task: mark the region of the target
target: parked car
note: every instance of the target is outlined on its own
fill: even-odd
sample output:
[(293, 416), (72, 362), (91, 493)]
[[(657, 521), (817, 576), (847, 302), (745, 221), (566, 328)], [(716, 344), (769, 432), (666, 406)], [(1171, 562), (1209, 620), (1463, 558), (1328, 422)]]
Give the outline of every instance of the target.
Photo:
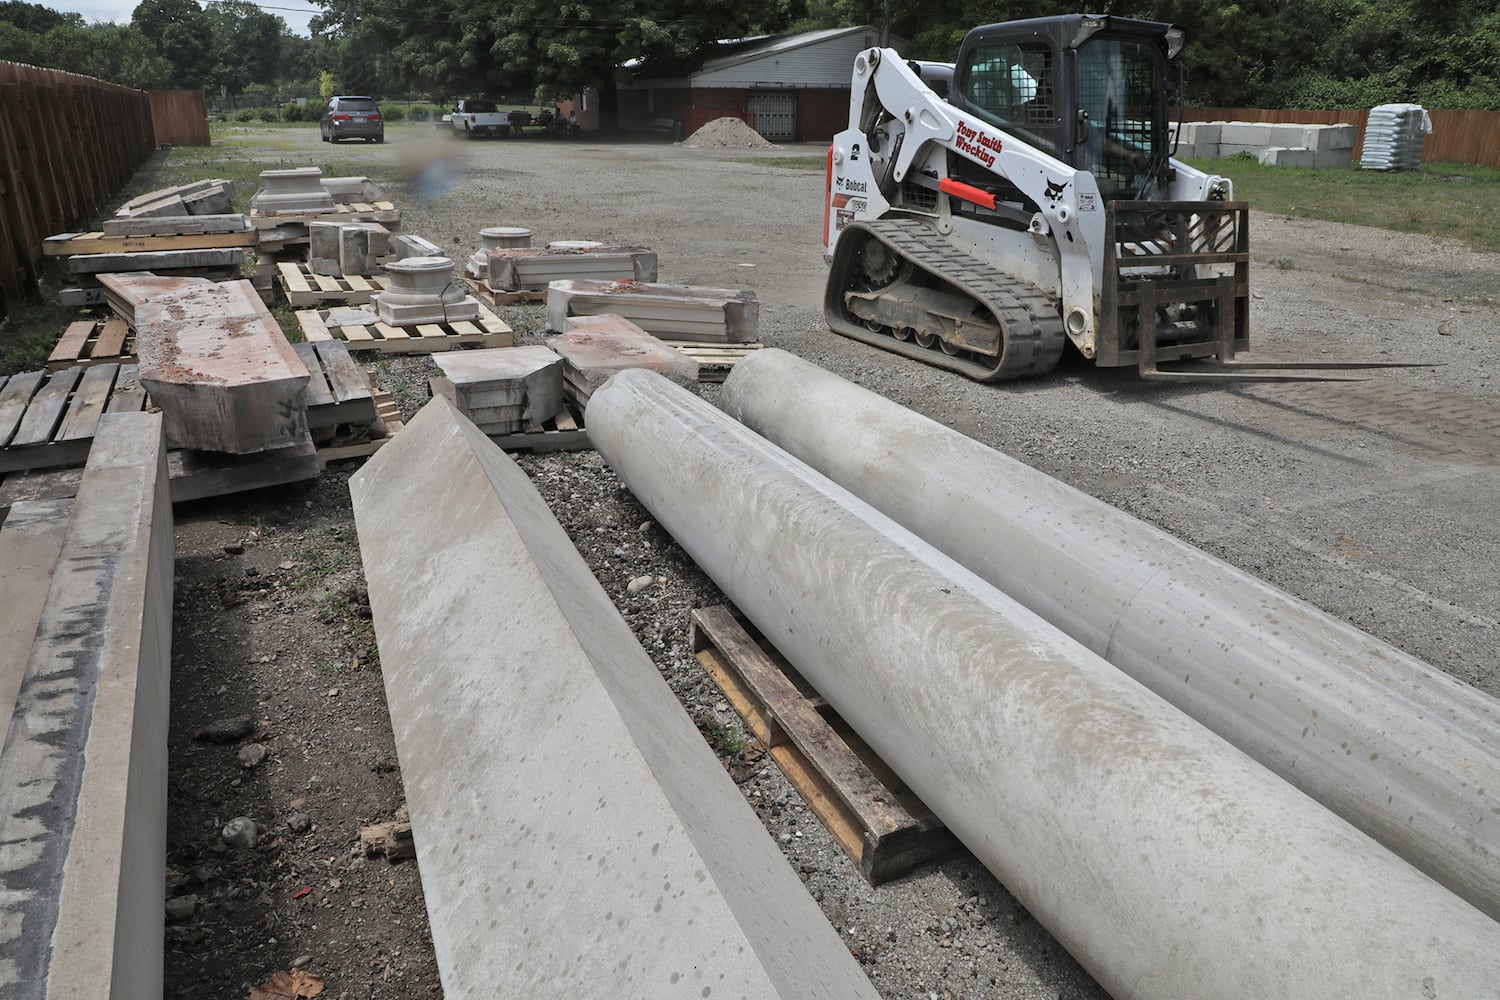
[(511, 128), (506, 114), (498, 111), (496, 104), (492, 101), (468, 99), (459, 101), (450, 118), (451, 126), (456, 134), (472, 139), (482, 135), (493, 135), (506, 136)]
[(377, 103), (368, 96), (334, 96), (330, 100), (320, 120), (321, 141), (336, 143), (346, 138), (360, 138), (380, 143), (384, 142), (384, 122)]

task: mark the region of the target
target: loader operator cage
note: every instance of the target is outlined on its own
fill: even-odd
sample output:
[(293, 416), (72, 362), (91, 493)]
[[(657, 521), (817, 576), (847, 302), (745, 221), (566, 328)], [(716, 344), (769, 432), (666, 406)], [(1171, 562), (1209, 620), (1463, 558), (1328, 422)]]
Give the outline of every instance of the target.
[(1152, 198), (1152, 181), (1165, 168), (1168, 130), (1167, 69), (1174, 42), (1170, 25), (1116, 18), (1069, 15), (973, 29), (960, 50), (949, 100), (957, 107), (1080, 170), (1092, 172), (1105, 199)]

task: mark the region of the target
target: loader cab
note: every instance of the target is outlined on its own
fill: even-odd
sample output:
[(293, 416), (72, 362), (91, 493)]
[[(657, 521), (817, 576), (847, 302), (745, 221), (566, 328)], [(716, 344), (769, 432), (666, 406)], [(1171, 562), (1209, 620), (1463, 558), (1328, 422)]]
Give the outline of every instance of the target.
[(950, 103), (1071, 166), (1093, 173), (1106, 199), (1149, 198), (1166, 176), (1169, 138), (1169, 80), (1182, 43), (1182, 31), (1169, 24), (1108, 16), (1069, 15), (1004, 23), (976, 28), (965, 39), (956, 62)]

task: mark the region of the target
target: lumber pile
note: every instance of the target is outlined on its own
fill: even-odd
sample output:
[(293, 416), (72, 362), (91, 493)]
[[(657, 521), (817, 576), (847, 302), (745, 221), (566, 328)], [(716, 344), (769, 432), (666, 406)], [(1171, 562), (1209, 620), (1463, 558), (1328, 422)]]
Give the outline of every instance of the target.
[(699, 380), (699, 363), (623, 318), (612, 313), (594, 316), (572, 317), (567, 320), (567, 332), (547, 340), (547, 347), (562, 358), (565, 390), (569, 399), (581, 409), (594, 391), (617, 372), (629, 368), (646, 368), (664, 375), (678, 384), (690, 387)]
[(540, 428), (564, 409), (563, 360), (545, 347), (518, 347), (455, 352), (433, 356), (446, 378), (432, 380), (434, 392), (447, 398), (465, 416), (488, 435), (505, 435)]
[(705, 343), (738, 343), (756, 340), (758, 328), (758, 302), (754, 291), (626, 281), (561, 280), (550, 283), (547, 295), (547, 329), (563, 333), (568, 317), (613, 313), (628, 319), (647, 332), (663, 340)]

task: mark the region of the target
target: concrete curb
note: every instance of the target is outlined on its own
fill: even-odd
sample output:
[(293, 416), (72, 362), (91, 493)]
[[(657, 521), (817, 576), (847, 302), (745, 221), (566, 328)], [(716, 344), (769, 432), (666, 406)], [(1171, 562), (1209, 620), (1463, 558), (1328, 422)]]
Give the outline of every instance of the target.
[(159, 998), (162, 994), (166, 799), (166, 753), (173, 575), (173, 526), (160, 415), (108, 414), (101, 419), (42, 610), (0, 763), (0, 994), (17, 997)]
[(427, 405), (350, 483), (389, 702), (445, 997), (869, 998), (877, 995), (686, 715), (524, 473), (440, 397)]

